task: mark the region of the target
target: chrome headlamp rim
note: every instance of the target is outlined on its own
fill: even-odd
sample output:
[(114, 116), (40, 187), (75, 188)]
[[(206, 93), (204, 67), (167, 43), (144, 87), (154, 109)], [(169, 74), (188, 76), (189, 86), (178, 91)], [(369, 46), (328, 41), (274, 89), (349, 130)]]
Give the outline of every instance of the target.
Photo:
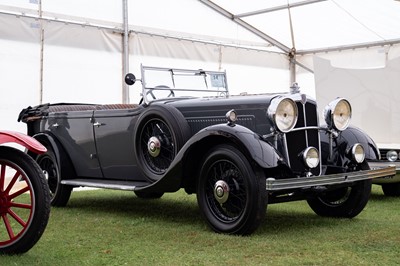
[(359, 143), (357, 143), (353, 145), (351, 149), (351, 155), (353, 160), (358, 163), (362, 163), (364, 161), (365, 157), (365, 152), (364, 147)]
[(395, 150), (390, 150), (386, 153), (386, 157), (388, 161), (393, 162), (397, 161), (399, 155), (398, 154)]
[(324, 111), (324, 117), (325, 121), (327, 124), (329, 129), (334, 129), (340, 131), (344, 131), (349, 126), (352, 114), (352, 110), (350, 102), (344, 98), (337, 98), (329, 103), (325, 108)]
[(311, 169), (316, 168), (319, 164), (319, 154), (318, 150), (314, 147), (307, 147), (302, 153), (303, 162), (307, 167)]
[(267, 111), (268, 117), (273, 123), (274, 128), (280, 132), (285, 133), (291, 131), (295, 126), (297, 122), (298, 116), (298, 110), (295, 101), (290, 98), (286, 97), (277, 97), (271, 100), (270, 105)]

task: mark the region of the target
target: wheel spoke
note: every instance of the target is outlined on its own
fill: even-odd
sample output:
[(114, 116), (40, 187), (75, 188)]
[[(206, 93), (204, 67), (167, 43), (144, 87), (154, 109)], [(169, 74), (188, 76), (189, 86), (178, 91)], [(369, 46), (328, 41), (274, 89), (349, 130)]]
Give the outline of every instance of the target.
[(13, 211), (10, 209), (9, 208), (8, 212), (20, 225), (24, 227), (26, 226), (26, 222), (18, 215)]
[(6, 195), (7, 194), (10, 192), (12, 188), (15, 184), (19, 176), (20, 178), (21, 174), (19, 171), (17, 171), (14, 176), (11, 180), (6, 190), (5, 191)]
[(9, 196), (10, 199), (12, 199), (28, 191), (30, 191), (30, 189), (27, 185), (27, 187), (25, 187), (21, 189), (10, 195)]
[(30, 204), (18, 203), (12, 202), (11, 205), (11, 207), (13, 207), (25, 209), (32, 209), (32, 205)]
[(2, 216), (4, 224), (6, 228), (8, 235), (10, 239), (13, 239), (15, 236), (10, 223), (8, 218), (6, 214), (3, 214)]
[(4, 190), (5, 176), (6, 166), (5, 164), (1, 164), (0, 177), (0, 191), (3, 191)]

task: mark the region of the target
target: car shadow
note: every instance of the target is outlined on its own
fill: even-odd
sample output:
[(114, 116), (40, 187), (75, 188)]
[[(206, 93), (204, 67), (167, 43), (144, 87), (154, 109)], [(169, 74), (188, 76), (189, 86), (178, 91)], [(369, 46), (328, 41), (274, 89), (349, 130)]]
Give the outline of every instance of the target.
[[(162, 221), (163, 224), (171, 224), (171, 227), (184, 224), (201, 228), (207, 228), (206, 222), (201, 215), (200, 211), (197, 204), (195, 195), (187, 195), (175, 197), (168, 193), (159, 199), (142, 199), (135, 196), (133, 192), (119, 194), (117, 193), (111, 195), (99, 193), (87, 195), (83, 197), (71, 197), (66, 209), (78, 209), (85, 213), (96, 215), (102, 214), (107, 215), (112, 215), (134, 219), (143, 219), (143, 218)], [(317, 215), (311, 210), (295, 210), (297, 208), (281, 209), (278, 204), (268, 205), (265, 219), (261, 224), (259, 228), (254, 234), (259, 235), (264, 235), (280, 233), (290, 233), (294, 230), (304, 230), (312, 232), (318, 227), (336, 226), (340, 226), (342, 219), (325, 218)]]
[[(65, 208), (68, 209), (79, 209), (87, 213), (95, 213), (119, 216), (128, 216), (133, 219), (146, 217), (150, 219), (159, 219), (165, 222), (176, 223), (176, 222), (189, 224), (198, 223), (201, 221), (201, 216), (198, 210), (197, 204), (193, 198), (189, 200), (185, 200), (185, 196), (180, 200), (173, 198), (172, 194), (165, 194), (162, 198), (156, 199), (144, 199), (136, 197), (133, 192), (114, 192), (111, 194), (104, 193), (100, 190), (94, 194), (75, 197), (73, 192), (70, 200)], [(77, 192), (81, 194), (86, 192)]]

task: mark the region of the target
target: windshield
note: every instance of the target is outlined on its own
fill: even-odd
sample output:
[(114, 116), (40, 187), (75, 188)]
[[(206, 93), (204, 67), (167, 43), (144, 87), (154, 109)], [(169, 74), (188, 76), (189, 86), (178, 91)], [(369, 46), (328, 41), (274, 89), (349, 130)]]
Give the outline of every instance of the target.
[(226, 97), (229, 95), (225, 72), (216, 71), (194, 70), (181, 69), (163, 68), (142, 66), (142, 82), (143, 88), (142, 95), (146, 104), (156, 99), (172, 97)]

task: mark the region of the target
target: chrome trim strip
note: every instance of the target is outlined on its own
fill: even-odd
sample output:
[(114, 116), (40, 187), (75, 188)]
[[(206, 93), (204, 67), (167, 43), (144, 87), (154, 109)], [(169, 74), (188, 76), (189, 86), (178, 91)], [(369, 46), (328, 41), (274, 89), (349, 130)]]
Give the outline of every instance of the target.
[(297, 178), (281, 179), (277, 180), (273, 178), (267, 178), (266, 183), (266, 191), (276, 191), (288, 189), (307, 188), (315, 186), (331, 185), (338, 184), (342, 184), (371, 179), (382, 177), (391, 176), (396, 174), (396, 170), (395, 166), (389, 166), (389, 167), (371, 170), (359, 171), (320, 176), (316, 176)]
[(389, 166), (396, 166), (396, 169), (399, 173), (400, 171), (400, 162), (396, 161), (397, 162), (383, 161), (368, 161), (368, 165), (369, 165), (371, 169), (378, 168), (383, 168)]
[(396, 176), (390, 176), (377, 178), (373, 180), (373, 184), (384, 184), (395, 183), (399, 183), (400, 181), (400, 175), (398, 174), (394, 175)]
[(137, 186), (132, 185), (114, 184), (100, 183), (87, 181), (81, 180), (63, 180), (62, 179), (61, 184), (75, 186), (92, 187), (97, 188), (112, 189), (123, 190), (132, 191), (136, 190)]
[(321, 130), (321, 128), (317, 126), (311, 126), (307, 127), (301, 127), (292, 129), (290, 132), (305, 130), (310, 130), (312, 129)]

